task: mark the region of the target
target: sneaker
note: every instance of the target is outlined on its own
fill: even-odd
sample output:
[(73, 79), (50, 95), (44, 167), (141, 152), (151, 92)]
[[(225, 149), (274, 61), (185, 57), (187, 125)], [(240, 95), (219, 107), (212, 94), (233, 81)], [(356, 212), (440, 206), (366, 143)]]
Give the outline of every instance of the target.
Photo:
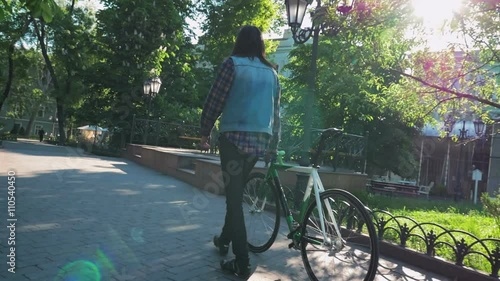
[(238, 266), (238, 264), (234, 258), (233, 260), (229, 261), (222, 260), (220, 263), (221, 267), (222, 270), (229, 273), (233, 274), (241, 278), (245, 278), (245, 279), (249, 277), (251, 272), (250, 270), (250, 266), (248, 264), (246, 267), (242, 267)]
[(229, 250), (229, 244), (222, 244), (220, 241), (220, 237), (216, 235), (215, 237), (214, 235), (213, 241), (214, 245), (219, 249), (219, 254), (222, 256), (228, 255), (227, 254)]

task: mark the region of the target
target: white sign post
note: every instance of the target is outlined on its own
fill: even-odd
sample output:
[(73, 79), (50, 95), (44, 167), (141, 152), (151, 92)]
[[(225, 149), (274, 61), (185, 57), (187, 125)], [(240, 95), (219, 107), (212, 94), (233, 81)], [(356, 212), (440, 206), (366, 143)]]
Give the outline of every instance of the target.
[(475, 169), (472, 173), (472, 178), (475, 182), (474, 195), (474, 204), (477, 204), (477, 199), (478, 185), (478, 181), (481, 181), (482, 179), (482, 173), (479, 169)]

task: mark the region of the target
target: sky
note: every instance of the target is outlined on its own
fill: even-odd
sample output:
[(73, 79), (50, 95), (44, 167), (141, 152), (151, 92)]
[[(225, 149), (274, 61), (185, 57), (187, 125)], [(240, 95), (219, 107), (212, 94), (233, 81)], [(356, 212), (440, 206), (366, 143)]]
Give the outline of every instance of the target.
[(458, 12), (463, 4), (463, 0), (411, 0), (417, 17), (421, 18), (428, 34), (424, 38), (428, 41), (428, 45), (432, 51), (446, 48), (448, 43), (456, 42), (460, 39), (450, 34), (446, 34), (441, 31), (441, 27), (445, 22), (450, 20), (455, 12)]

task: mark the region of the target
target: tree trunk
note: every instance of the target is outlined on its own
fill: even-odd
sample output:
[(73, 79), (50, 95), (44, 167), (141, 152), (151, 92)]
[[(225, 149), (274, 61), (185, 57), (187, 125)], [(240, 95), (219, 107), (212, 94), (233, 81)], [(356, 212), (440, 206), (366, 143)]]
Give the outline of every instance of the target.
[(66, 140), (65, 134), (64, 123), (64, 108), (62, 98), (58, 97), (56, 98), (57, 110), (57, 114), (59, 130), (59, 145), (64, 145)]
[(15, 45), (18, 40), (27, 32), (31, 19), (28, 17), (26, 17), (25, 20), (23, 27), (18, 34), (19, 35), (17, 39), (10, 42), (8, 49), (8, 76), (2, 97), (0, 97), (0, 112), (6, 99), (8, 98), (12, 84), (13, 78), (13, 68), (14, 70), (13, 54), (15, 49)]
[(39, 105), (34, 105), (36, 106), (33, 106), (30, 112), (30, 118), (27, 125), (25, 133), (27, 137), (28, 136), (29, 137), (37, 114), (40, 107)]
[(51, 61), (48, 55), (46, 45), (44, 40), (45, 38), (45, 32), (44, 25), (43, 21), (40, 21), (40, 28), (38, 27), (37, 22), (33, 20), (35, 30), (42, 52), (45, 62), (53, 80), (54, 88), (58, 96), (56, 98), (57, 115), (59, 128), (59, 144), (64, 146), (65, 141), (64, 118), (64, 99), (60, 96), (63, 94), (59, 91), (61, 90)]
[(15, 42), (9, 45), (8, 50), (8, 76), (7, 80), (2, 97), (0, 99), (0, 110), (1, 110), (6, 99), (8, 98), (12, 84), (13, 78), (13, 70), (14, 66), (13, 59), (14, 48)]

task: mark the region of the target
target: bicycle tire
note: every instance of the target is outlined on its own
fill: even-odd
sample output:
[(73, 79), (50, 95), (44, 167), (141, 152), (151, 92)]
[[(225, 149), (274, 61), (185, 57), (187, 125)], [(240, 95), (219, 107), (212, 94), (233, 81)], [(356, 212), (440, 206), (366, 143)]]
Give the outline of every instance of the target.
[[(328, 235), (326, 243), (319, 225), (318, 212), (316, 200), (311, 201), (301, 226), (301, 254), (304, 266), (310, 279), (314, 281), (319, 280), (358, 280), (371, 281), (375, 278), (379, 258), (377, 233), (370, 214), (358, 198), (345, 190), (331, 189), (320, 194), (320, 201), (323, 202), (322, 207), (326, 231)], [(341, 239), (336, 234), (331, 218), (325, 210), (326, 202), (330, 203), (333, 215), (340, 227)], [(355, 261), (359, 256), (360, 260)]]
[(245, 186), (243, 197), (243, 211), (245, 219), (245, 223), (247, 232), (247, 241), (250, 251), (256, 253), (260, 253), (269, 249), (274, 242), (277, 236), (280, 224), (280, 209), (278, 197), (278, 192), (274, 184), (270, 185), (265, 181), (265, 175), (258, 172), (250, 174)]

